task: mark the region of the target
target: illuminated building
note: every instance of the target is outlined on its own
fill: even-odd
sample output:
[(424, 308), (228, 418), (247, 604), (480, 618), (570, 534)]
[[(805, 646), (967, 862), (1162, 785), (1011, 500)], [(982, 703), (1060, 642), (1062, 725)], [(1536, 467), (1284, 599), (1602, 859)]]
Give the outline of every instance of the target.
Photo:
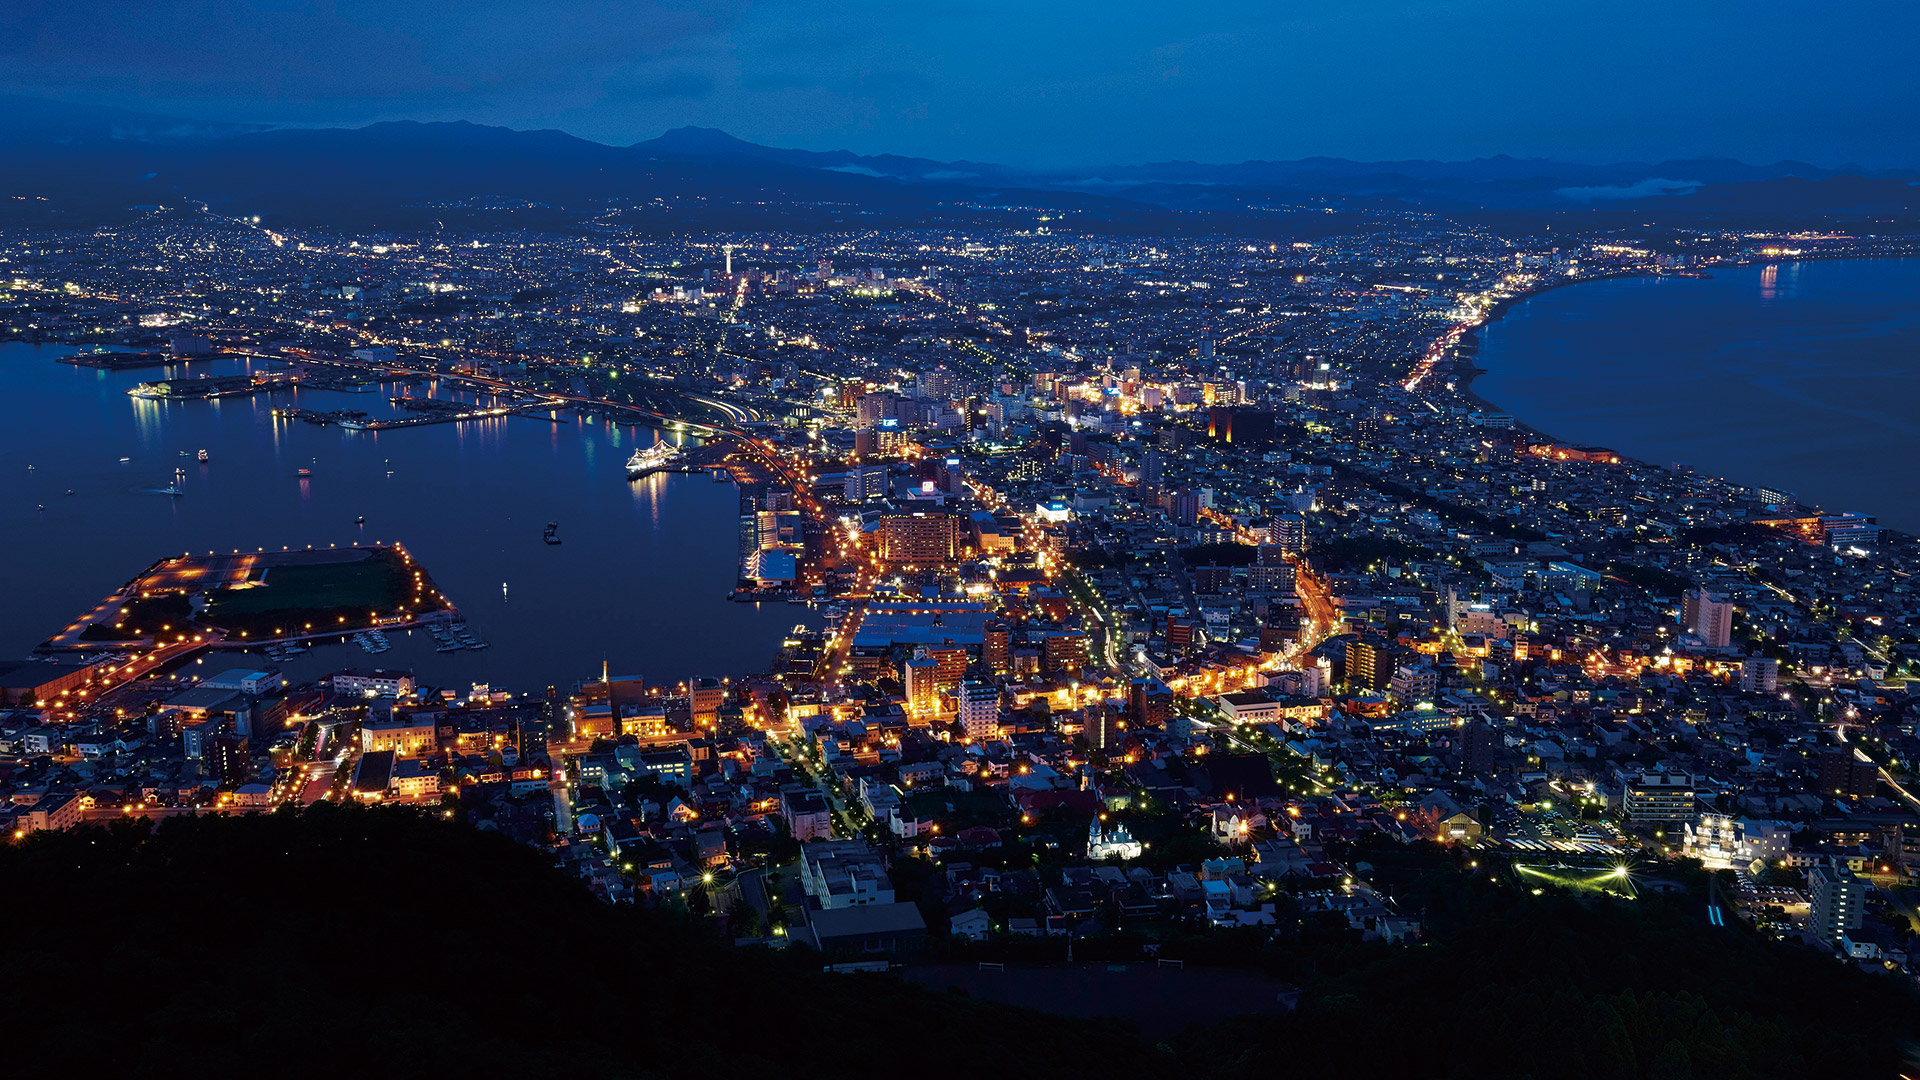
[(1011, 630), (1007, 623), (1000, 620), (994, 620), (987, 623), (984, 630), (983, 659), (989, 671), (996, 675), (1008, 673), (1012, 667)]
[(1074, 629), (1049, 632), (1044, 640), (1044, 663), (1049, 670), (1078, 672), (1086, 665), (1088, 653), (1086, 634), (1082, 631)]
[(1686, 774), (1644, 773), (1627, 780), (1624, 786), (1623, 806), (1628, 824), (1636, 827), (1659, 826), (1676, 826), (1695, 818), (1695, 793), (1691, 775)]
[(1774, 693), (1777, 687), (1779, 661), (1773, 658), (1751, 657), (1742, 661), (1739, 687), (1746, 692)]
[(968, 680), (959, 685), (957, 697), (959, 720), (968, 738), (979, 740), (996, 738), (1000, 735), (999, 724), (1001, 697), (998, 687), (988, 681)]
[(398, 757), (409, 757), (431, 753), (437, 748), (436, 725), (432, 717), (417, 717), (403, 713), (385, 719), (369, 719), (360, 724), (361, 752), (390, 751)]
[(909, 718), (917, 725), (926, 725), (938, 717), (940, 710), (939, 660), (922, 650), (905, 662), (903, 674)]
[(333, 675), (331, 681), (332, 688), (336, 693), (399, 698), (408, 698), (413, 695), (415, 682), (411, 671), (367, 670), (356, 669)]
[(1102, 824), (1097, 814), (1090, 823), (1087, 858), (1096, 861), (1112, 858), (1131, 860), (1139, 858), (1143, 853), (1143, 845), (1132, 837), (1124, 823), (1116, 824), (1110, 832)]
[(1229, 443), (1247, 444), (1272, 441), (1275, 433), (1274, 418), (1272, 412), (1231, 406), (1212, 406), (1207, 409), (1209, 437)]
[(1808, 931), (1828, 943), (1838, 944), (1841, 938), (1860, 928), (1864, 911), (1864, 883), (1845, 867), (1830, 865), (1815, 866), (1807, 875), (1810, 914)]
[(1147, 727), (1163, 727), (1171, 715), (1173, 696), (1171, 690), (1160, 679), (1140, 678), (1132, 681), (1129, 690), (1129, 714), (1136, 725)]
[(1277, 548), (1281, 554), (1296, 554), (1304, 550), (1306, 542), (1306, 525), (1305, 518), (1298, 514), (1276, 515), (1267, 525), (1267, 544)]
[(709, 724), (714, 721), (727, 696), (727, 689), (720, 680), (710, 677), (696, 678), (690, 685), (688, 695), (689, 707), (696, 724)]
[(878, 556), (883, 563), (896, 567), (927, 568), (950, 566), (959, 561), (961, 551), (962, 521), (952, 514), (916, 512), (909, 514), (891, 514), (882, 516), (877, 526)]
[(1703, 589), (1687, 591), (1683, 599), (1682, 622), (1688, 632), (1700, 638), (1705, 645), (1714, 648), (1725, 648), (1730, 644), (1733, 606), (1727, 599)]
[(849, 468), (843, 486), (843, 497), (845, 501), (857, 503), (886, 497), (888, 485), (888, 469), (883, 465), (863, 465)]

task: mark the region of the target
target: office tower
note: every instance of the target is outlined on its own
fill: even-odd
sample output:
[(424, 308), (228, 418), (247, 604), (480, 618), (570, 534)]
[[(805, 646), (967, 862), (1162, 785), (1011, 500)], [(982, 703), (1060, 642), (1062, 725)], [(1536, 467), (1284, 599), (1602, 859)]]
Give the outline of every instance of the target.
[(1837, 944), (1840, 939), (1861, 926), (1864, 907), (1864, 883), (1845, 867), (1832, 865), (1815, 866), (1808, 874), (1808, 891), (1811, 912), (1808, 927), (1809, 932), (1827, 942)]
[(1149, 486), (1157, 487), (1161, 485), (1164, 479), (1165, 465), (1164, 455), (1155, 450), (1149, 450), (1144, 454), (1142, 466), (1142, 481)]
[(1176, 525), (1192, 525), (1197, 523), (1200, 504), (1197, 493), (1184, 490), (1171, 494), (1168, 498), (1168, 516)]
[(1726, 598), (1703, 589), (1695, 589), (1687, 592), (1683, 598), (1682, 623), (1686, 630), (1698, 637), (1707, 647), (1724, 648), (1730, 644), (1733, 606)]
[(843, 496), (846, 501), (856, 503), (885, 497), (887, 493), (888, 469), (883, 465), (860, 465), (848, 469), (843, 487)]
[(1092, 749), (1105, 751), (1117, 746), (1119, 741), (1118, 716), (1105, 702), (1096, 702), (1085, 709), (1084, 736)]

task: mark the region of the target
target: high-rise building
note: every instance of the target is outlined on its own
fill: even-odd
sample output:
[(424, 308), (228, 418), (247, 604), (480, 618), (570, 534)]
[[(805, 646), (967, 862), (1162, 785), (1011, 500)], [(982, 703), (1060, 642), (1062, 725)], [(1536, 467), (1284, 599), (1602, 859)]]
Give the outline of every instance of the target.
[(1086, 665), (1088, 654), (1086, 633), (1077, 629), (1050, 631), (1044, 640), (1044, 662), (1048, 670), (1078, 672)]
[(688, 692), (689, 708), (696, 723), (707, 724), (715, 720), (720, 709), (725, 703), (728, 688), (718, 679), (707, 677), (693, 679)]
[(1703, 589), (1693, 589), (1684, 594), (1682, 608), (1682, 623), (1687, 631), (1700, 638), (1707, 647), (1724, 648), (1730, 644), (1733, 606), (1726, 598)]
[(877, 527), (878, 555), (883, 562), (897, 567), (930, 568), (953, 565), (959, 561), (961, 550), (962, 520), (952, 514), (915, 512), (882, 516)]
[(1167, 510), (1169, 518), (1177, 525), (1192, 525), (1197, 523), (1200, 504), (1198, 493), (1188, 490), (1184, 490), (1170, 494), (1168, 498)]
[(909, 719), (915, 725), (926, 725), (937, 719), (940, 711), (939, 660), (922, 650), (905, 662), (903, 674)]
[(1304, 516), (1297, 514), (1276, 515), (1267, 525), (1267, 544), (1276, 547), (1283, 554), (1297, 554), (1304, 550), (1306, 542), (1306, 524)]
[(1810, 908), (1809, 932), (1827, 942), (1837, 944), (1840, 939), (1861, 926), (1864, 909), (1864, 883), (1844, 866), (1822, 865), (1810, 870), (1807, 877)]
[(1142, 678), (1131, 681), (1129, 691), (1129, 714), (1136, 726), (1157, 728), (1166, 725), (1172, 711), (1172, 693), (1166, 684), (1157, 679)]
[(1832, 747), (1821, 752), (1818, 763), (1819, 771), (1818, 792), (1821, 796), (1852, 799), (1870, 798), (1876, 793), (1878, 785), (1878, 766), (1858, 750), (1851, 747)]
[(1350, 687), (1375, 691), (1387, 689), (1393, 669), (1391, 651), (1383, 641), (1361, 639), (1349, 642), (1346, 646), (1346, 681)]
[(966, 680), (961, 683), (957, 693), (959, 720), (967, 737), (976, 740), (998, 738), (1001, 700), (999, 688), (993, 683), (982, 680)]
[(1117, 746), (1119, 741), (1119, 719), (1115, 711), (1104, 702), (1096, 702), (1085, 709), (1084, 735), (1091, 748), (1104, 751)]
[(996, 619), (988, 622), (984, 628), (983, 650), (983, 660), (990, 673), (997, 675), (1008, 673), (1012, 668), (1011, 627), (1004, 621)]
[(885, 465), (861, 465), (850, 468), (847, 472), (843, 487), (843, 496), (846, 501), (856, 503), (885, 497), (888, 489), (888, 471)]

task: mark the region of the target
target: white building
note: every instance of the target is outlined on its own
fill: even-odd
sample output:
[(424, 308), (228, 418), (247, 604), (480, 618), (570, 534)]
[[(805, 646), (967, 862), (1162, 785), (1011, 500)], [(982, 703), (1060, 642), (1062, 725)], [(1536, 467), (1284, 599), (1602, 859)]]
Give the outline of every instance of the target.
[(1001, 700), (999, 688), (990, 682), (969, 680), (962, 683), (958, 692), (959, 719), (967, 737), (976, 740), (996, 739), (1000, 733), (999, 723)]
[(1864, 883), (1850, 871), (1840, 866), (1820, 865), (1808, 872), (1808, 888), (1810, 904), (1809, 933), (1837, 946), (1841, 939), (1861, 926), (1864, 907)]
[(1742, 662), (1740, 678), (1740, 689), (1745, 692), (1774, 693), (1777, 687), (1779, 661), (1772, 658), (1750, 657)]
[(1143, 852), (1143, 845), (1132, 837), (1124, 824), (1117, 824), (1112, 831), (1105, 830), (1097, 814), (1090, 823), (1088, 850), (1088, 859), (1095, 861), (1113, 858), (1125, 860), (1138, 859)]
[(1687, 631), (1697, 637), (1709, 648), (1726, 648), (1730, 643), (1733, 606), (1726, 598), (1703, 589), (1694, 589), (1684, 595), (1682, 609), (1682, 622)]
[(369, 670), (356, 669), (335, 674), (331, 681), (333, 690), (337, 693), (384, 697), (407, 698), (412, 697), (415, 687), (412, 672), (377, 669)]

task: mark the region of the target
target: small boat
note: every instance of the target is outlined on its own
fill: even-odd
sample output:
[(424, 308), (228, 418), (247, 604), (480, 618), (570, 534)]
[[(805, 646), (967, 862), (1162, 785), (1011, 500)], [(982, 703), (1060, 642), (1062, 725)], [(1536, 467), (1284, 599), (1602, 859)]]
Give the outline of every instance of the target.
[(296, 476), (300, 478), (310, 478), (312, 475), (312, 470), (308, 468), (301, 468), (297, 470)]
[(358, 525), (364, 525), (366, 519), (364, 515), (360, 515), (355, 517), (355, 523)]
[(210, 463), (210, 456), (208, 450), (202, 449), (197, 452), (197, 461), (202, 464)]
[(37, 510), (44, 513), (45, 508), (44, 504), (37, 504)]
[(563, 542), (557, 536), (557, 522), (549, 522), (543, 535), (543, 541), (549, 545), (557, 545)]
[[(124, 456), (118, 459), (120, 463), (127, 463), (131, 461), (131, 457), (124, 457)], [(29, 466), (30, 471), (33, 466)]]
[(76, 492), (72, 489), (67, 489), (66, 494), (68, 496), (74, 496)]

